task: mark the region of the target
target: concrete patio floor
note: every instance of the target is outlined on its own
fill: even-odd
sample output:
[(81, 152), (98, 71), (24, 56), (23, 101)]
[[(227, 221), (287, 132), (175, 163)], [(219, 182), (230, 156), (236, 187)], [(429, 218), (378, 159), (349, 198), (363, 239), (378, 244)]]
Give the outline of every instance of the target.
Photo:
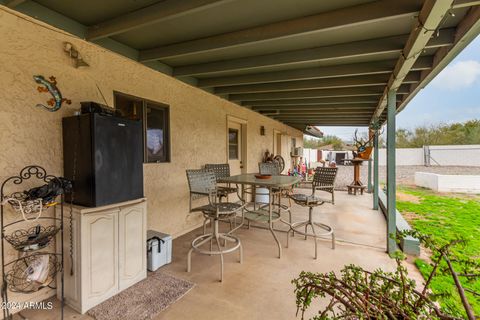
[[(303, 237), (298, 235), (291, 239), (289, 248), (285, 248), (286, 240), (286, 232), (276, 232), (283, 245), (283, 256), (279, 260), (277, 256), (277, 247), (269, 231), (255, 228), (237, 230), (237, 234), (241, 239), (244, 251), (244, 259), (243, 264), (238, 263), (238, 253), (233, 253), (225, 256), (225, 266), (224, 283), (219, 283), (220, 262), (218, 257), (192, 254), (192, 273), (186, 273), (186, 256), (192, 239), (201, 232), (201, 227), (173, 241), (173, 263), (161, 269), (165, 272), (197, 284), (189, 293), (158, 315), (155, 319), (175, 320), (194, 319), (198, 320), (271, 319), (295, 319), (296, 305), (291, 281), (303, 270), (315, 272), (340, 271), (344, 265), (356, 264), (370, 270), (381, 268), (392, 271), (395, 267), (395, 262), (386, 255), (386, 222), (382, 213), (371, 209), (372, 203), (372, 195), (355, 196), (342, 192), (336, 192), (336, 205), (326, 204), (315, 209), (315, 220), (331, 225), (335, 230), (337, 241), (336, 249), (332, 250), (328, 239), (318, 241), (318, 259), (314, 260), (314, 241), (310, 238), (305, 241)], [(25, 311), (22, 313), (30, 319), (57, 319), (58, 315), (51, 311)], [(309, 209), (293, 205), (293, 221), (306, 220)], [(65, 319), (92, 319), (86, 315), (80, 315), (67, 307)], [(420, 275), (411, 264), (409, 268), (410, 276), (419, 281)], [(310, 315), (317, 310), (313, 305)], [(286, 229), (277, 222), (276, 227)]]

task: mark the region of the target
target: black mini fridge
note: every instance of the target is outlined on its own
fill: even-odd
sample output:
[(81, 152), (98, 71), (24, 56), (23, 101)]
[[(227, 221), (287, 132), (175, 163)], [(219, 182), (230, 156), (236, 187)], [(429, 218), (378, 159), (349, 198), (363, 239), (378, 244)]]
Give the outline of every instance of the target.
[(96, 207), (136, 199), (143, 197), (143, 132), (141, 122), (117, 117), (93, 113), (63, 118), (63, 143), (64, 165), (64, 177), (73, 181), (73, 192), (67, 196), (67, 201), (72, 200), (74, 204), (90, 207)]

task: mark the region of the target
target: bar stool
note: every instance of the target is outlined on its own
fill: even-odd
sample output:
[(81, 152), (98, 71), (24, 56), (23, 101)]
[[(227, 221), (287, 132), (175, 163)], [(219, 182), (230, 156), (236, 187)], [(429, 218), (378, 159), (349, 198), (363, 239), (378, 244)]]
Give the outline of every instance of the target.
[[(330, 203), (334, 204), (334, 185), (337, 172), (337, 168), (318, 167), (315, 172), (312, 183), (312, 191), (311, 195), (299, 194), (291, 194), (290, 197), (295, 203), (301, 206), (309, 208), (309, 216), (308, 220), (291, 224), (291, 227), (287, 234), (287, 246), (288, 248), (289, 235), (290, 231), (304, 235), (306, 240), (308, 235), (309, 236), (313, 237), (315, 242), (315, 259), (317, 259), (317, 238), (327, 236), (331, 236), (332, 242), (332, 249), (335, 249), (335, 236), (333, 228), (325, 224), (313, 221), (313, 208), (324, 204), (325, 203)], [(317, 189), (319, 191), (325, 191), (332, 194), (331, 200), (320, 197), (316, 194)], [(317, 233), (316, 227), (326, 231), (322, 233)], [(312, 234), (307, 233), (308, 226), (310, 226), (312, 230)], [(304, 232), (297, 230), (302, 227), (305, 227)]]
[[(213, 171), (216, 177), (217, 181), (220, 179), (230, 177), (230, 165), (227, 163), (223, 163), (219, 164), (207, 164), (205, 165), (205, 169), (209, 171)], [(221, 198), (225, 197), (228, 203), (228, 196), (231, 194), (237, 193), (237, 188), (233, 187), (229, 184), (226, 184), (222, 185), (217, 185), (217, 189), (218, 195)]]
[[(219, 220), (233, 217), (244, 208), (244, 204), (240, 203), (222, 202), (218, 202), (218, 198), (215, 174), (211, 171), (203, 170), (187, 170), (186, 173), (190, 191), (196, 194), (201, 194), (208, 197), (208, 204), (191, 209), (192, 212), (202, 212), (204, 216), (210, 218), (210, 224), (212, 229), (210, 233), (205, 233), (197, 237), (192, 241), (190, 249), (187, 256), (187, 272), (191, 272), (191, 255), (193, 251), (203, 254), (210, 255), (219, 255), (221, 263), (220, 281), (223, 281), (224, 267), (224, 262), (223, 255), (229, 253), (239, 250), (239, 262), (242, 263), (243, 258), (243, 254), (241, 242), (239, 238), (229, 233), (221, 233), (219, 230)], [(205, 244), (210, 242), (210, 249), (200, 248)], [(220, 239), (224, 240), (225, 244), (223, 247), (221, 244)], [(216, 242), (216, 250), (213, 249), (213, 242)], [(227, 246), (228, 243), (233, 243), (233, 246)]]

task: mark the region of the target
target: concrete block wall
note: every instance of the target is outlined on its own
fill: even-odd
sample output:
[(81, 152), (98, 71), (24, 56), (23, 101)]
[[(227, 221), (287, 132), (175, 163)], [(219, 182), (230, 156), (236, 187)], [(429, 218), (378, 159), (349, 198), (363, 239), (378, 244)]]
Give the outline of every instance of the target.
[[(431, 155), (430, 164), (432, 166), (471, 166), (480, 167), (480, 145), (442, 145), (438, 146), (427, 146)], [(396, 148), (396, 162), (397, 166), (421, 166), (426, 165), (425, 160), (425, 148)], [(310, 163), (316, 161), (316, 149), (304, 149), (304, 158)], [(386, 148), (379, 148), (379, 166), (386, 166)], [(323, 157), (326, 158), (329, 151), (323, 151)]]
[(433, 173), (419, 172), (415, 172), (415, 184), (418, 186), (430, 189), (438, 192), (463, 193), (480, 194), (480, 175), (442, 175)]

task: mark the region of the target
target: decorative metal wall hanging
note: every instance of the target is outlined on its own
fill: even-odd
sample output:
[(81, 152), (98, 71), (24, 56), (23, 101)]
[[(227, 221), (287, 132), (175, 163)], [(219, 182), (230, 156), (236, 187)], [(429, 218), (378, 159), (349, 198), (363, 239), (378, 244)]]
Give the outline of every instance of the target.
[(54, 76), (49, 77), (49, 80), (45, 79), (42, 75), (35, 75), (33, 77), (36, 83), (40, 84), (42, 86), (38, 86), (37, 89), (40, 92), (48, 92), (54, 97), (47, 101), (48, 107), (42, 104), (38, 104), (35, 106), (44, 108), (50, 112), (54, 112), (60, 109), (63, 103), (71, 104), (71, 100), (62, 97), (61, 93), (57, 86), (57, 82)]

